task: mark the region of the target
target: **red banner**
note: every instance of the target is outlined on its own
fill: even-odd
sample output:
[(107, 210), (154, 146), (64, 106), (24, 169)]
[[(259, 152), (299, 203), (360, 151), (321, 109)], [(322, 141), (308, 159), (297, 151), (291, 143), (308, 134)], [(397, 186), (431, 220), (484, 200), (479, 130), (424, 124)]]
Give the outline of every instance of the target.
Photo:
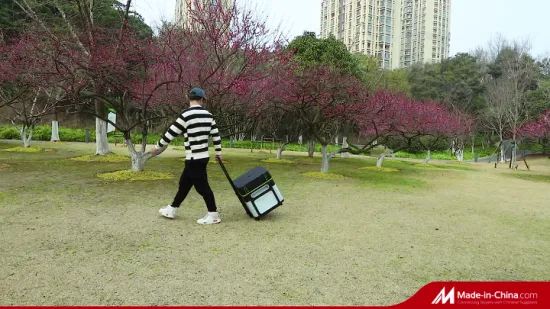
[(550, 308), (550, 282), (432, 282), (422, 288), (414, 295), (403, 303), (393, 306), (399, 308), (439, 308), (437, 307), (468, 308), (488, 307), (495, 308)]
[[(390, 306), (381, 306), (377, 307), (371, 306), (352, 306), (355, 308), (396, 308), (400, 309), (415, 308), (475, 308), (486, 307), (498, 309), (503, 308), (550, 308), (550, 282), (432, 282), (421, 288), (418, 292), (402, 303)], [(182, 304), (179, 306), (169, 306), (165, 308), (214, 308), (217, 306), (186, 306)], [(260, 308), (263, 306), (221, 306), (219, 308)], [(315, 306), (316, 309), (325, 308), (330, 309), (339, 308), (343, 308), (343, 306)], [(90, 307), (70, 307), (73, 308), (94, 309), (107, 308), (103, 307), (88, 306)], [(126, 306), (121, 308), (162, 308), (162, 306), (158, 307), (148, 307)], [(270, 308), (275, 308), (288, 309), (293, 306), (275, 306)], [(34, 307), (42, 309), (60, 307)], [(12, 309), (17, 307), (4, 307), (0, 306), (0, 308), (8, 308)], [(299, 308), (304, 308), (308, 306), (299, 306)], [(28, 309), (32, 307), (21, 307)]]

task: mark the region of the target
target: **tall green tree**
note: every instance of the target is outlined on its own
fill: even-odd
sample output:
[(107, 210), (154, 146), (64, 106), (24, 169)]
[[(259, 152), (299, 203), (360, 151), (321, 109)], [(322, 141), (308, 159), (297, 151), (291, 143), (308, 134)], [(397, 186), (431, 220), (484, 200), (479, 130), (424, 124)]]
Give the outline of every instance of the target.
[(297, 36), (286, 48), (295, 52), (294, 58), (299, 61), (300, 65), (306, 68), (311, 68), (321, 66), (329, 66), (335, 69), (358, 76), (360, 72), (359, 64), (357, 58), (350, 53), (344, 43), (338, 40), (333, 36), (323, 39), (317, 38), (313, 32), (304, 32), (301, 36)]
[[(78, 28), (85, 27), (85, 22), (82, 18), (82, 10), (87, 9), (82, 7), (81, 2), (68, 0), (30, 0), (24, 1), (29, 5), (31, 10), (27, 9), (23, 10), (16, 0), (0, 0), (0, 35), (3, 35), (5, 39), (13, 38), (22, 34), (25, 29), (38, 25), (28, 22), (34, 19), (29, 18), (29, 14), (34, 14), (54, 31), (64, 31), (67, 26), (66, 19), (70, 20), (73, 25)], [(119, 1), (115, 0), (95, 0), (90, 2), (92, 6), (92, 17), (94, 25), (110, 29), (121, 29), (124, 18), (125, 10), (125, 5)], [(137, 12), (129, 10), (127, 22), (130, 28), (137, 32), (143, 38), (153, 36), (153, 31), (150, 26), (146, 24), (142, 16)]]
[(379, 61), (376, 57), (358, 53), (353, 54), (353, 56), (357, 61), (358, 69), (356, 76), (360, 78), (366, 86), (369, 93), (373, 93), (378, 90), (384, 89), (385, 90), (390, 90), (402, 93), (408, 96), (410, 95), (410, 86), (408, 80), (408, 70), (404, 69), (386, 70), (379, 68)]
[(475, 57), (465, 53), (461, 53), (436, 64), (419, 64), (412, 67), (409, 76), (409, 81), (411, 85), (411, 92), (414, 98), (418, 100), (437, 100), (451, 107), (459, 109), (466, 112), (473, 113), (480, 111), (484, 107), (483, 97), (485, 89), (482, 77), (482, 73)]
[[(288, 44), (287, 49), (294, 52), (294, 57), (303, 69), (310, 69), (328, 67), (342, 74), (348, 74), (363, 80), (366, 78), (365, 70), (373, 69), (367, 59), (356, 56), (349, 52), (345, 44), (337, 39), (333, 36), (323, 39), (317, 38), (314, 32), (305, 32), (300, 36), (298, 36)], [(313, 156), (313, 152), (316, 138), (312, 132), (313, 128), (304, 128), (304, 137), (308, 140), (309, 156)], [(343, 124), (331, 129), (336, 132), (343, 131), (343, 146), (347, 148), (347, 137), (349, 130), (349, 126)]]
[(24, 12), (15, 4), (13, 0), (0, 0), (0, 42), (4, 40), (9, 40), (16, 37), (21, 33), (21, 29), (23, 29), (26, 21), (26, 16)]

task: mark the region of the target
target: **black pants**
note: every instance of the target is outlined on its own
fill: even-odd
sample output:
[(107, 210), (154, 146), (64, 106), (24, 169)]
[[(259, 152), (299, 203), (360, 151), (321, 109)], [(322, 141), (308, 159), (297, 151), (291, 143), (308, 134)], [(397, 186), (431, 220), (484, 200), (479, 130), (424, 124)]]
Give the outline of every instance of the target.
[(191, 188), (194, 186), (196, 190), (203, 198), (209, 212), (217, 212), (214, 195), (208, 182), (207, 171), (207, 166), (209, 158), (203, 159), (194, 159), (185, 161), (185, 167), (180, 178), (179, 189), (172, 203), (172, 207), (179, 207), (187, 196)]

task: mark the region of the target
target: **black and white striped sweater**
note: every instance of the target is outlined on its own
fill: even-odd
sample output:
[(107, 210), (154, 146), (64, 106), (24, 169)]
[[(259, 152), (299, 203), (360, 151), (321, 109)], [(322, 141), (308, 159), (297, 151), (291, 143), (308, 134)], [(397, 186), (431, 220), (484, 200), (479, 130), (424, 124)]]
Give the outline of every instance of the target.
[(165, 148), (173, 139), (183, 133), (184, 137), (184, 143), (186, 151), (186, 160), (208, 158), (209, 154), (208, 141), (211, 136), (215, 147), (216, 155), (221, 155), (221, 140), (217, 126), (212, 114), (203, 107), (199, 105), (194, 105), (184, 110), (182, 113), (163, 135), (156, 145), (157, 149)]

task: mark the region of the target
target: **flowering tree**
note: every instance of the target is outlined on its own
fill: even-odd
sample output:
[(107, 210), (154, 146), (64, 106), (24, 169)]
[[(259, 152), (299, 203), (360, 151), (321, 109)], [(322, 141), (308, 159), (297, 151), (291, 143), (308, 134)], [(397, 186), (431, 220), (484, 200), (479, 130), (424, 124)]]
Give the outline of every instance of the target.
[[(370, 112), (356, 113), (361, 130), (361, 134), (369, 137), (373, 141), (377, 141), (376, 145), (384, 145), (388, 149), (378, 157), (377, 166), (381, 168), (384, 158), (388, 155), (410, 147), (413, 141), (417, 138), (423, 135), (421, 115), (422, 117), (422, 106), (417, 102), (410, 99), (403, 94), (380, 90), (369, 98), (369, 105), (374, 113)], [(365, 145), (361, 150), (363, 151), (374, 147), (374, 142), (369, 145)]]
[[(157, 38), (142, 38), (127, 26), (120, 30), (96, 27), (85, 28), (82, 32), (72, 27), (69, 32), (47, 37), (48, 48), (41, 49), (42, 55), (55, 70), (55, 74), (63, 83), (64, 90), (73, 102), (89, 102), (78, 106), (75, 111), (91, 114), (101, 121), (109, 123), (124, 134), (132, 159), (132, 170), (141, 171), (150, 155), (146, 150), (148, 123), (161, 117), (160, 112), (170, 111), (177, 113), (189, 103), (185, 96), (190, 88), (198, 86), (207, 90), (209, 100), (207, 108), (216, 112), (237, 110), (243, 117), (253, 118), (258, 114), (264, 100), (266, 90), (270, 85), (262, 80), (267, 78), (272, 68), (270, 62), (277, 57), (278, 43), (263, 37), (267, 35), (264, 24), (255, 20), (251, 12), (244, 9), (223, 10), (221, 6), (205, 7), (199, 6), (191, 10), (194, 26), (187, 28), (166, 27)], [(136, 151), (130, 134), (138, 128), (143, 136), (141, 151)], [(117, 123), (107, 120), (106, 109), (114, 109), (117, 114)]]
[(429, 153), (425, 162), (429, 161), (431, 147), (436, 144), (439, 139), (463, 134), (464, 128), (457, 118), (442, 106), (432, 101), (422, 102), (411, 99), (403, 94), (384, 90), (379, 90), (371, 96), (362, 104), (358, 104), (354, 113), (354, 121), (362, 136), (368, 137), (368, 142), (362, 147), (350, 145), (351, 153), (364, 153), (379, 145), (385, 145), (388, 149), (378, 156), (377, 167), (382, 167), (384, 158), (393, 153), (409, 148), (414, 143), (421, 143)]
[[(116, 110), (117, 122), (107, 119), (102, 112), (97, 110), (95, 105), (79, 107), (77, 111), (93, 115), (109, 123), (122, 133), (129, 150), (134, 171), (142, 171), (145, 163), (152, 155), (146, 151), (148, 128), (148, 123), (161, 117), (158, 112), (163, 105), (179, 103), (177, 85), (181, 80), (181, 65), (183, 61), (182, 53), (174, 53), (174, 49), (179, 47), (177, 38), (172, 37), (164, 42), (151, 39), (140, 39), (130, 32), (126, 33), (120, 38), (113, 37), (107, 29), (98, 29), (95, 35), (98, 41), (94, 55), (98, 58), (88, 64), (79, 63), (79, 54), (60, 53), (61, 57), (54, 60), (66, 64), (67, 70), (60, 70), (60, 74), (73, 81), (73, 87), (69, 91), (76, 97), (83, 100), (90, 99), (101, 102), (105, 107)], [(137, 151), (131, 138), (131, 133), (137, 130), (142, 135), (141, 150)], [(90, 82), (94, 80), (102, 80), (101, 84)], [(81, 79), (82, 74), (87, 78)]]
[[(537, 119), (531, 122), (527, 123), (519, 128), (517, 132), (517, 135), (522, 138), (538, 138), (548, 140), (550, 137), (550, 109), (544, 113), (540, 115)], [(546, 145), (543, 141), (543, 153), (546, 153), (546, 149), (545, 147)]]
[(422, 132), (423, 136), (417, 140), (424, 148), (427, 152), (427, 156), (423, 163), (427, 164), (431, 158), (431, 151), (437, 144), (443, 140), (446, 140), (458, 134), (461, 135), (466, 128), (462, 126), (462, 125), (458, 118), (453, 116), (451, 112), (443, 106), (433, 101), (428, 101), (423, 103), (417, 112), (418, 122), (418, 132)]
[[(75, 0), (70, 4), (65, 1), (54, 1), (49, 4), (51, 8), (55, 8), (56, 15), (61, 17), (60, 22), (65, 26), (58, 30), (56, 26), (48, 25), (44, 18), (37, 14), (32, 1), (24, 0), (14, 0), (21, 10), (37, 25), (39, 29), (33, 29), (37, 36), (41, 36), (50, 44), (49, 49), (42, 50), (51, 61), (52, 57), (57, 69), (66, 72), (72, 70), (73, 77), (77, 75), (81, 82), (91, 87), (97, 87), (96, 91), (102, 91), (104, 85), (103, 80), (88, 79), (92, 76), (86, 74), (86, 70), (76, 70), (67, 63), (58, 61), (59, 57), (58, 53), (65, 55), (72, 54), (73, 58), (78, 58), (79, 67), (90, 67), (102, 56), (97, 54), (98, 48), (98, 39), (95, 35), (94, 8), (97, 1), (91, 0)], [(107, 125), (104, 119), (108, 116), (104, 101), (89, 98), (95, 105), (95, 112), (102, 117), (96, 117), (96, 154), (103, 155), (111, 152), (107, 137)], [(131, 0), (127, 0), (124, 6), (124, 13), (122, 17), (122, 26), (119, 33), (113, 37), (122, 37), (128, 25), (128, 19)], [(73, 15), (68, 9), (73, 10), (77, 18), (73, 21)]]
[(270, 135), (279, 143), (277, 150), (277, 159), (281, 159), (286, 146), (292, 142), (298, 141), (304, 130), (305, 126), (300, 119), (294, 115), (291, 111), (286, 111), (277, 107), (277, 105), (266, 104), (265, 109), (267, 111), (258, 117), (259, 127), (260, 131)]
[(550, 134), (550, 110), (549, 110), (539, 116), (536, 120), (526, 124), (519, 128), (517, 134), (522, 137), (535, 138), (543, 137)]
[(59, 86), (60, 81), (56, 79), (51, 66), (41, 58), (37, 51), (42, 47), (40, 41), (25, 36), (11, 44), (3, 43), (0, 47), (0, 108), (4, 109), (0, 115), (14, 125), (20, 133), (24, 147), (30, 147), (34, 128), (44, 116), (53, 113), (59, 102), (63, 99), (65, 94)]
[(322, 160), (321, 171), (327, 173), (329, 168), (329, 162), (330, 158), (341, 151), (329, 154), (326, 147), (332, 139), (337, 125), (351, 117), (351, 111), (363, 93), (363, 87), (358, 79), (348, 74), (342, 74), (337, 70), (326, 67), (300, 68), (291, 61), (278, 78), (277, 90), (280, 94), (272, 99), (276, 101), (277, 108), (290, 114), (298, 120), (302, 127), (304, 133), (314, 137), (321, 144)]
[[(167, 32), (179, 32), (184, 34), (186, 43), (189, 47), (186, 51), (186, 63), (182, 65), (182, 87), (186, 90), (196, 86), (206, 89), (208, 99), (206, 107), (211, 110), (216, 118), (223, 135), (238, 135), (250, 132), (257, 123), (257, 118), (266, 111), (262, 108), (267, 100), (267, 93), (271, 93), (274, 85), (268, 82), (278, 68), (277, 64), (284, 60), (286, 56), (282, 52), (282, 37), (278, 30), (269, 30), (265, 21), (256, 16), (252, 10), (243, 5), (236, 4), (229, 9), (220, 2), (216, 5), (200, 2), (188, 8), (190, 18), (187, 26), (182, 29), (176, 28), (168, 29)], [(182, 99), (183, 106), (189, 104)]]
[(455, 120), (453, 123), (455, 124), (454, 133), (452, 141), (452, 145), (456, 156), (458, 161), (462, 162), (464, 159), (464, 150), (469, 138), (475, 131), (477, 125), (476, 118), (469, 114), (458, 109), (456, 109), (451, 111), (451, 115)]

